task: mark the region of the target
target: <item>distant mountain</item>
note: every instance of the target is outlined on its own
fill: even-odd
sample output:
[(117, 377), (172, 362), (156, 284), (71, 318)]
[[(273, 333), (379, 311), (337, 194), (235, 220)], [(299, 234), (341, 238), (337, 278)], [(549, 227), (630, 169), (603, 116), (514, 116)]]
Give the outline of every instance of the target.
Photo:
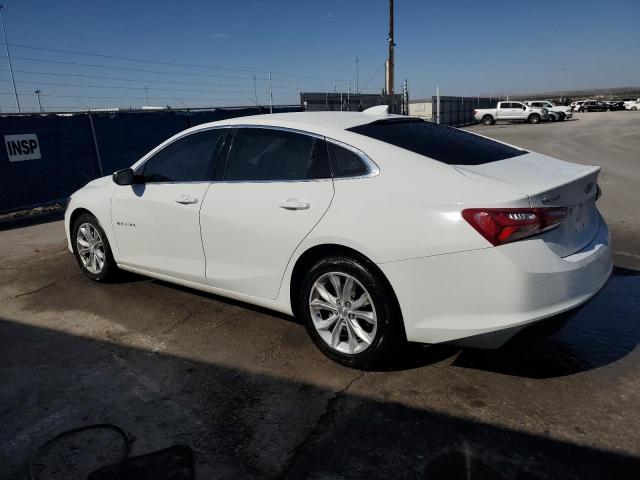
[[(609, 100), (609, 99), (632, 98), (640, 98), (640, 86), (626, 86), (624, 87), (601, 88), (587, 89), (581, 89), (561, 91), (532, 92), (522, 93), (509, 93), (509, 98), (514, 99), (556, 99), (565, 98), (578, 99), (589, 98)], [(497, 94), (485, 94), (480, 96), (487, 97), (505, 97), (505, 93)]]

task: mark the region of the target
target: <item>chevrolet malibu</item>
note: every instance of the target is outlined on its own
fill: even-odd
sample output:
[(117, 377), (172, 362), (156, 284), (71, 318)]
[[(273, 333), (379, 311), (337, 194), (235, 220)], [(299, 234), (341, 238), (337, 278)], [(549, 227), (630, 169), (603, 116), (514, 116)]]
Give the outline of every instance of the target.
[(411, 118), (371, 112), (305, 112), (243, 117), (200, 125), (175, 135), (144, 156), (131, 167), (93, 181), (72, 195), (64, 218), (69, 247), (87, 278), (107, 282), (121, 269), (298, 316), (319, 349), (335, 361), (356, 368), (366, 368), (385, 361), (406, 341), (436, 344), (446, 342), (489, 347), (499, 346), (527, 325), (571, 309), (587, 301), (603, 287), (613, 269), (608, 229), (597, 208), (599, 167), (569, 163), (460, 130)]

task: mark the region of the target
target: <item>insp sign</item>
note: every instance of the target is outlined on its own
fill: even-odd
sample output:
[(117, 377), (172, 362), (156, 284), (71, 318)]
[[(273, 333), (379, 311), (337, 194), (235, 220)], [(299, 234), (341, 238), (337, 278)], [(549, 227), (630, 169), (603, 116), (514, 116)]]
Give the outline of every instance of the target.
[(17, 135), (5, 135), (4, 139), (9, 161), (12, 162), (30, 160), (41, 159), (41, 154), (38, 139), (36, 134), (21, 134)]

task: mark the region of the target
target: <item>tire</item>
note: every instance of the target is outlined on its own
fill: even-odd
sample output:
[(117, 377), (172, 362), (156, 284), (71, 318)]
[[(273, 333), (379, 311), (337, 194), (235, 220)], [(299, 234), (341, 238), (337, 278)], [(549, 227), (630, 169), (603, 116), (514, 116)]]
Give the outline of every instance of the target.
[(93, 215), (84, 213), (75, 220), (72, 230), (72, 244), (74, 254), (83, 273), (92, 280), (99, 282), (105, 282), (111, 280), (116, 276), (118, 269), (115, 261), (113, 257), (107, 237), (98, 220)]
[[(297, 311), (301, 314), (308, 333), (315, 344), (327, 357), (345, 366), (357, 369), (367, 369), (381, 365), (391, 358), (391, 354), (403, 343), (405, 338), (401, 318), (394, 295), (387, 283), (366, 261), (342, 256), (332, 256), (318, 261), (310, 267), (303, 278), (297, 301)], [(350, 281), (350, 294), (342, 295), (347, 284)], [(356, 302), (364, 302), (356, 307)]]
[(540, 115), (535, 113), (534, 113), (530, 115), (527, 120), (530, 124), (538, 124), (540, 121)]
[(639, 109), (635, 106), (634, 106), (630, 109), (633, 111), (637, 111)]
[(482, 119), (482, 123), (485, 125), (493, 125), (495, 122), (494, 118), (490, 115), (485, 115)]

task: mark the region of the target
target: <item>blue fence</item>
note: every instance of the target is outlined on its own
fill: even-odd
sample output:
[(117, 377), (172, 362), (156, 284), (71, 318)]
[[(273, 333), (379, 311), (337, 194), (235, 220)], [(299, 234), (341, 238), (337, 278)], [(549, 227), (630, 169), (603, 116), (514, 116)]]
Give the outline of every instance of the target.
[[(64, 200), (73, 192), (101, 174), (101, 168), (105, 175), (129, 166), (150, 150), (175, 133), (195, 125), (240, 116), (269, 113), (264, 107), (250, 107), (192, 111), (152, 111), (17, 115), (0, 116), (0, 134), (3, 138), (4, 147), (0, 149), (0, 213), (6, 213)], [(274, 107), (274, 112), (300, 111), (300, 107)], [(37, 148), (33, 148), (34, 142), (30, 140), (21, 144), (23, 138), (37, 138)]]

